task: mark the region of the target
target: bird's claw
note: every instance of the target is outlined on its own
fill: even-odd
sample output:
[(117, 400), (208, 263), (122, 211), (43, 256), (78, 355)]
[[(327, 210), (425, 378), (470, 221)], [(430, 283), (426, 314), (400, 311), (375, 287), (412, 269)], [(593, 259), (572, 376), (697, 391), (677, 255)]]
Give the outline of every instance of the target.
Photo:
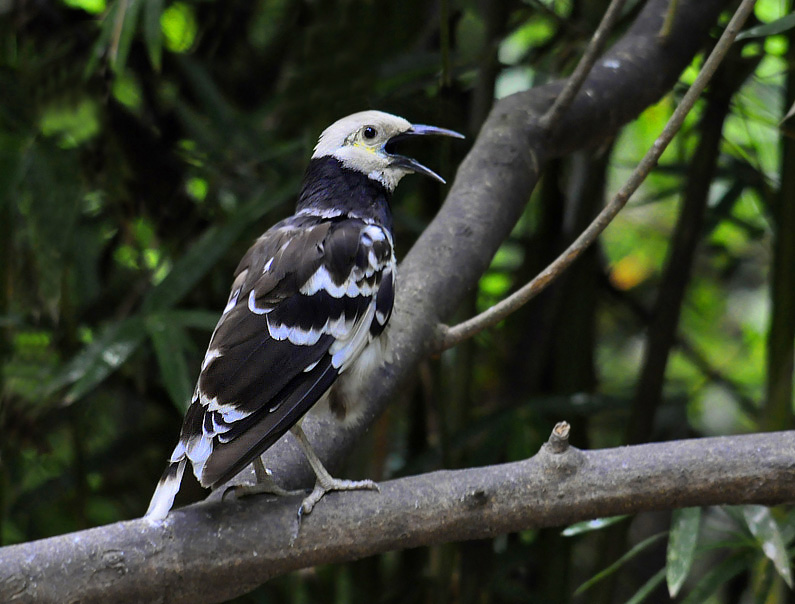
[(358, 481), (338, 479), (332, 479), (317, 482), (312, 492), (304, 499), (299, 508), (297, 514), (298, 527), (295, 534), (296, 538), (303, 516), (311, 514), (315, 506), (328, 492), (333, 491), (370, 490), (380, 491), (378, 484), (371, 480), (362, 480)]

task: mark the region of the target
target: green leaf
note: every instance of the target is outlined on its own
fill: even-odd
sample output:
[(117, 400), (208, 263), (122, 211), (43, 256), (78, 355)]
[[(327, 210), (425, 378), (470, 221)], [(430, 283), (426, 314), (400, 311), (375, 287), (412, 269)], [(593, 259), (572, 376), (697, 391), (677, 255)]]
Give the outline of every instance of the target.
[(696, 586), (680, 604), (702, 604), (708, 600), (717, 590), (737, 575), (745, 570), (749, 566), (751, 559), (747, 552), (741, 552), (735, 554), (724, 560), (701, 578)]
[(73, 384), (63, 402), (68, 405), (83, 397), (126, 361), (144, 340), (146, 334), (142, 320), (138, 317), (126, 319), (107, 328), (104, 333), (72, 358), (53, 380), (46, 385), (46, 391), (50, 393), (69, 384)]
[(133, 39), (138, 25), (138, 19), (142, 5), (142, 0), (119, 0), (120, 7), (115, 19), (114, 30), (114, 36), (111, 40), (111, 48), (110, 52), (111, 66), (115, 73), (119, 73), (124, 70), (131, 45)]
[(697, 542), (701, 515), (701, 508), (695, 507), (676, 510), (673, 513), (667, 552), (666, 577), (669, 593), (672, 599), (678, 594), (691, 569)]
[(772, 515), (768, 507), (757, 505), (745, 505), (743, 509), (743, 516), (749, 529), (761, 547), (763, 552), (773, 563), (778, 572), (790, 588), (793, 588), (793, 580), (791, 564), (782, 534), (776, 521)]
[(145, 0), (143, 19), (143, 35), (146, 48), (150, 61), (155, 71), (160, 71), (162, 60), (162, 53), (163, 41), (161, 25), (161, 17), (163, 10), (164, 0)]
[(568, 527), (562, 531), (561, 536), (570, 537), (585, 533), (602, 529), (613, 525), (627, 518), (629, 516), (623, 515), (604, 518), (600, 518), (588, 521), (577, 523)]
[(750, 28), (740, 33), (735, 40), (738, 41), (750, 38), (765, 37), (782, 33), (787, 31), (795, 27), (795, 13), (791, 13), (771, 22), (758, 25)]
[(115, 1), (110, 7), (102, 20), (98, 37), (92, 48), (83, 73), (83, 77), (87, 79), (94, 75), (97, 66), (102, 58), (106, 56), (108, 50), (108, 46), (114, 31), (114, 25), (116, 21), (116, 15), (119, 11), (120, 3)]
[(586, 581), (576, 589), (575, 595), (579, 595), (600, 581), (609, 576), (619, 569), (624, 564), (661, 539), (667, 533), (658, 533), (646, 539), (639, 543), (615, 562)]
[(624, 604), (639, 604), (655, 589), (662, 583), (665, 578), (665, 569), (661, 569), (656, 573)]
[(180, 259), (175, 262), (167, 276), (145, 296), (142, 306), (145, 315), (172, 307), (188, 293), (227, 250), (231, 244), (237, 240), (244, 229), (272, 208), (277, 206), (294, 194), (297, 184), (294, 180), (271, 194), (267, 201), (263, 200), (263, 195), (259, 195), (239, 208), (227, 223), (209, 228), (199, 239)]
[(157, 357), (160, 373), (169, 395), (177, 408), (183, 412), (187, 409), (190, 400), (193, 387), (185, 356), (185, 351), (189, 344), (184, 329), (178, 324), (170, 320), (166, 314), (153, 314), (146, 318), (146, 328), (151, 339)]

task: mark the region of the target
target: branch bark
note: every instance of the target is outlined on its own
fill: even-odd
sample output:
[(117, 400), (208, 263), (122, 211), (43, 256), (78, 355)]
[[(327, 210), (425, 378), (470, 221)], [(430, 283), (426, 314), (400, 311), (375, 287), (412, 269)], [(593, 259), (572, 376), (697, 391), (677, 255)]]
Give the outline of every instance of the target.
[(605, 516), (702, 505), (755, 503), (774, 504), (795, 501), (795, 431), (650, 444), (590, 451), (566, 447), (556, 435), (532, 459), (490, 467), (437, 472), (382, 483), (380, 493), (351, 492), (330, 494), (302, 524), (299, 536), (294, 539), (296, 512), (301, 497), (277, 500), (262, 496), (240, 501), (195, 504), (175, 511), (161, 524), (140, 519), (0, 549), (0, 601), (17, 603), (108, 602), (189, 602), (194, 604), (219, 602), (248, 591), (275, 576), (304, 567), (357, 559), (382, 552), (452, 541), (485, 538), (508, 532), (559, 525)]

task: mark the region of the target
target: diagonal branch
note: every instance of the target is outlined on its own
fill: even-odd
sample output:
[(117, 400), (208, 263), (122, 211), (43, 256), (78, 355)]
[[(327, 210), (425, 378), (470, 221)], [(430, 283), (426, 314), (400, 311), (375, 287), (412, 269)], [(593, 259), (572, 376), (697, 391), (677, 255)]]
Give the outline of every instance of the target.
[(582, 86), (607, 42), (607, 38), (620, 16), (626, 0), (612, 0), (573, 73), (567, 80), (563, 90), (549, 109), (540, 119), (541, 128), (546, 131), (552, 131), (558, 123), (561, 117), (569, 107)]
[(21, 603), (188, 602), (195, 604), (219, 602), (248, 591), (271, 578), (299, 568), (357, 559), (382, 552), (454, 541), (485, 538), (526, 529), (557, 526), (598, 517), (700, 505), (753, 503), (774, 504), (795, 501), (795, 431), (671, 442), (583, 452), (565, 445), (565, 431), (556, 430), (546, 445), (531, 459), (490, 467), (438, 472), (381, 483), (381, 494), (359, 492), (330, 494), (303, 523), (294, 542), (295, 514), (300, 498), (275, 501), (263, 496), (235, 502), (195, 504), (172, 513), (162, 525), (139, 519), (0, 549), (0, 601)]
[(736, 12), (695, 80), (673, 113), (660, 135), (624, 184), (609, 203), (585, 230), (567, 249), (536, 277), (509, 297), (480, 314), (451, 328), (440, 326), (437, 346), (438, 351), (449, 348), (489, 327), (494, 326), (540, 293), (576, 260), (598, 237), (611, 222), (656, 165), (659, 159), (683, 123), (729, 50), (741, 28), (753, 9), (756, 0), (744, 0)]

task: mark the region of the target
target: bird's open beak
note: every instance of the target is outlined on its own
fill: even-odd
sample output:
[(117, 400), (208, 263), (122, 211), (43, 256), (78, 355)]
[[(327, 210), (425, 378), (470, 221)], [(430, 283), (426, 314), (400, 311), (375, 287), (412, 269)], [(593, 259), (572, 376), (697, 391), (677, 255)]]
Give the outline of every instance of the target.
[(402, 133), (392, 137), (385, 145), (385, 150), (392, 158), (391, 165), (402, 168), (408, 171), (416, 173), (423, 174), (432, 178), (445, 185), (447, 183), (441, 176), (412, 158), (392, 153), (397, 142), (418, 136), (431, 135), (446, 136), (461, 139), (466, 138), (461, 134), (451, 130), (427, 125), (417, 124), (413, 124), (410, 129)]

